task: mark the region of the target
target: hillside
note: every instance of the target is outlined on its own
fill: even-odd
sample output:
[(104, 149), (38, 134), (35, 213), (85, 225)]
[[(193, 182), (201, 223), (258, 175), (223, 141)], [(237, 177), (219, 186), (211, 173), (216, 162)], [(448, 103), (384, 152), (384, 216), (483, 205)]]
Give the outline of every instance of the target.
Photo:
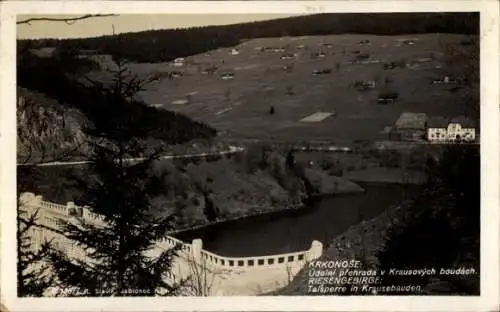
[[(152, 213), (156, 215), (166, 215), (175, 214), (176, 228), (183, 228), (196, 225), (204, 225), (210, 222), (232, 219), (255, 214), (293, 208), (301, 205), (305, 192), (302, 181), (291, 172), (285, 169), (285, 159), (279, 152), (270, 152), (269, 159), (265, 160), (265, 164), (260, 162), (260, 151), (256, 149), (249, 152), (227, 158), (223, 158), (211, 160), (177, 160), (173, 161), (165, 160), (155, 162), (151, 169), (150, 175), (162, 180), (164, 186), (161, 192), (152, 198), (153, 208)], [(92, 173), (83, 166), (66, 167), (43, 167), (38, 170), (38, 174), (29, 177), (30, 191), (43, 195), (46, 200), (59, 203), (73, 201), (80, 205), (86, 204), (85, 197), (86, 186), (92, 177)], [(214, 212), (207, 211), (207, 205), (213, 205)]]
[[(79, 149), (67, 141), (70, 136), (74, 140), (85, 141), (85, 126), (92, 125), (104, 133), (112, 130), (114, 120), (120, 114), (130, 116), (129, 120), (131, 128), (136, 129), (136, 136), (153, 144), (162, 144), (173, 145), (182, 144), (195, 139), (207, 139), (216, 135), (216, 130), (208, 126), (177, 113), (150, 107), (139, 101), (132, 100), (125, 103), (123, 111), (114, 113), (106, 110), (106, 93), (101, 90), (99, 84), (90, 86), (83, 84), (78, 80), (90, 69), (84, 67), (89, 64), (76, 58), (64, 59), (56, 57), (41, 57), (26, 51), (18, 61), (18, 84), (21, 88), (19, 95), (21, 109), (30, 109), (30, 116), (19, 115), (18, 125), (21, 144), (19, 153), (23, 155), (28, 149), (27, 144), (32, 141), (38, 150), (48, 150), (55, 144), (54, 140), (66, 140), (60, 143), (66, 149)], [(44, 129), (31, 120), (36, 117), (44, 125)], [(45, 147), (41, 147), (41, 143), (47, 143)], [(79, 154), (73, 152), (73, 157)], [(69, 116), (68, 120), (62, 116)], [(79, 150), (80, 154), (86, 150)], [(48, 136), (52, 142), (47, 141)], [(33, 138), (29, 137), (32, 132)]]
[(301, 36), (335, 34), (361, 34), (394, 35), (426, 33), (454, 33), (467, 34), (478, 33), (479, 25), (479, 13), (381, 13), (377, 14), (347, 13), (345, 14), (321, 14), (223, 26), (198, 27), (185, 29), (178, 29), (158, 30), (124, 34), (120, 35), (122, 41), (118, 44), (113, 36), (105, 36), (87, 39), (30, 41), (26, 40), (19, 42), (21, 46), (30, 46), (34, 48), (58, 45), (61, 41), (68, 47), (96, 51), (100, 54), (113, 54), (118, 52), (131, 61), (142, 62), (158, 62), (171, 60), (175, 58), (196, 54), (223, 47), (228, 47), (236, 45), (247, 39), (266, 37)]
[[(388, 135), (385, 129), (391, 126), (403, 112), (425, 113), (429, 116), (454, 117), (460, 115), (471, 116), (470, 111), (479, 107), (479, 87), (468, 86), (460, 80), (458, 84), (432, 84), (433, 80), (441, 79), (446, 74), (458, 80), (463, 76), (478, 80), (478, 71), (466, 75), (466, 67), (475, 62), (469, 57), (467, 62), (450, 61), (452, 55), (447, 51), (451, 48), (469, 56), (478, 55), (478, 47), (461, 45), (470, 38), (463, 35), (437, 33), (403, 36), (350, 35), (336, 35), (264, 38), (252, 39), (233, 47), (238, 53), (232, 54), (232, 49), (219, 49), (186, 57), (184, 66), (175, 66), (170, 63), (131, 63), (130, 68), (135, 74), (142, 75), (154, 74), (163, 77), (149, 84), (145, 91), (139, 94), (141, 99), (149, 105), (180, 113), (216, 128), (230, 138), (245, 139), (299, 141), (323, 140), (339, 142), (357, 140), (387, 140)], [(398, 100), (389, 104), (378, 104), (377, 98), (388, 91), (398, 93)], [(373, 81), (374, 87), (361, 90), (354, 85), (358, 82)], [(88, 73), (95, 80), (107, 80), (102, 71), (93, 71)], [(232, 79), (224, 79), (224, 73), (233, 74)], [(386, 69), (385, 64), (395, 63), (396, 67)], [(181, 74), (171, 78), (166, 77), (175, 71)], [(403, 44), (406, 39), (412, 39), (415, 44)], [(315, 114), (331, 114), (324, 118), (320, 116), (316, 119)], [(310, 121), (303, 120), (308, 116), (315, 117)], [(322, 70), (330, 72), (322, 74), (314, 74)], [(288, 54), (293, 55), (290, 59), (284, 59)], [(211, 74), (209, 68), (216, 68)]]

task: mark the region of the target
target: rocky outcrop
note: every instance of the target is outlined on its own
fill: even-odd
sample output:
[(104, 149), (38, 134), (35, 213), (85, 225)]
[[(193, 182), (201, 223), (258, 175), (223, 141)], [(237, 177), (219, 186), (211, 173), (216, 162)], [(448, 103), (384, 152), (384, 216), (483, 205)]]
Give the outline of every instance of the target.
[(85, 150), (85, 135), (82, 130), (87, 121), (85, 117), (75, 109), (68, 109), (54, 100), (44, 96), (42, 94), (22, 88), (18, 88), (17, 115), (17, 143), (18, 162), (24, 162), (58, 160), (70, 155), (74, 155)]

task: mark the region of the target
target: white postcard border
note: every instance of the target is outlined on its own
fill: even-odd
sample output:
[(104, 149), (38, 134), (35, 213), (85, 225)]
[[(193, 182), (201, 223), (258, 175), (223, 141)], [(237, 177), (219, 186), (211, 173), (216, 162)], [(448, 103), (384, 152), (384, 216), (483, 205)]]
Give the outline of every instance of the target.
[[(0, 93), (2, 97), (0, 108), (0, 137), (2, 149), (0, 166), (1, 248), (1, 303), (11, 311), (218, 311), (385, 311), (389, 310), (414, 311), (496, 311), (500, 309), (498, 305), (499, 287), (499, 169), (499, 66), (499, 6), (496, 0), (456, 1), (441, 0), (431, 1), (250, 1), (234, 2), (188, 1), (184, 2), (172, 1), (63, 1), (59, 2), (43, 1), (12, 1), (0, 3), (1, 23), (0, 52)], [(15, 214), (16, 196), (16, 122), (15, 107), (16, 99), (15, 66), (16, 14), (104, 14), (108, 13), (135, 14), (159, 13), (172, 14), (226, 14), (263, 13), (269, 14), (298, 13), (308, 14), (332, 12), (429, 12), (444, 11), (448, 12), (479, 11), (481, 15), (481, 222), (481, 297), (475, 297), (431, 297), (413, 296), (389, 297), (224, 297), (126, 298), (16, 298)]]

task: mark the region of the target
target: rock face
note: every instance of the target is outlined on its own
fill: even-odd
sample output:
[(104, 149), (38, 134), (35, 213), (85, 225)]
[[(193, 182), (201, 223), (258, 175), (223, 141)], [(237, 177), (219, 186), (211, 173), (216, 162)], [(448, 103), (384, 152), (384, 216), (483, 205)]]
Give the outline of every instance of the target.
[(306, 168), (305, 172), (306, 178), (310, 181), (319, 193), (323, 195), (343, 194), (352, 193), (359, 193), (365, 191), (362, 187), (355, 183), (344, 178), (335, 176), (331, 176), (319, 170)]
[(18, 151), (19, 161), (23, 163), (24, 157), (29, 157), (28, 161), (32, 161), (35, 159), (42, 161), (46, 158), (57, 158), (58, 156), (77, 151), (83, 151), (86, 147), (84, 143), (85, 139), (85, 135), (82, 130), (87, 121), (83, 115), (74, 109), (63, 108), (63, 106), (56, 101), (36, 92), (21, 88), (18, 88), (17, 119), (18, 130), (17, 135), (18, 143), (17, 147)]

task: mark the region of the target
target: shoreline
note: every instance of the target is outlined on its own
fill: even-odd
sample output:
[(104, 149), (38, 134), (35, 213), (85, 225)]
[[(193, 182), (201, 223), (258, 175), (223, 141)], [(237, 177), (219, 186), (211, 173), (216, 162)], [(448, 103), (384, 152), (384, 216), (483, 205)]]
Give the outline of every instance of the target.
[[(232, 218), (222, 220), (193, 226), (194, 227), (187, 227), (167, 233), (169, 235), (177, 238), (176, 235), (182, 236), (198, 230), (203, 230), (213, 226), (222, 226), (234, 222), (242, 222), (242, 221), (254, 218), (263, 218), (284, 217), (287, 215), (298, 213), (298, 214), (305, 213), (312, 211), (318, 202), (324, 199), (332, 197), (338, 197), (353, 196), (365, 194), (365, 192), (347, 192), (349, 193), (327, 194), (315, 194), (310, 197), (311, 203), (298, 205), (292, 207), (275, 210), (267, 210), (255, 213), (246, 214)], [(368, 181), (370, 182), (360, 181), (360, 186), (364, 188), (364, 186), (384, 184), (399, 185), (402, 183), (388, 183), (383, 181), (379, 182)]]

